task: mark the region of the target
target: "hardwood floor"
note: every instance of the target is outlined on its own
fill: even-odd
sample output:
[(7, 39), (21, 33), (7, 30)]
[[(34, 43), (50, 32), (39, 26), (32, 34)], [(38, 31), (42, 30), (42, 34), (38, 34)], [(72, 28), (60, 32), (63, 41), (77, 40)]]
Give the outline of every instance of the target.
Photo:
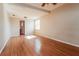
[(8, 42), (6, 46), (3, 51), (2, 50), (1, 56), (79, 56), (79, 48), (77, 47), (76, 47), (66, 44), (53, 40), (39, 36), (31, 36), (23, 37), (25, 36), (21, 36), (19, 37), (12, 37)]

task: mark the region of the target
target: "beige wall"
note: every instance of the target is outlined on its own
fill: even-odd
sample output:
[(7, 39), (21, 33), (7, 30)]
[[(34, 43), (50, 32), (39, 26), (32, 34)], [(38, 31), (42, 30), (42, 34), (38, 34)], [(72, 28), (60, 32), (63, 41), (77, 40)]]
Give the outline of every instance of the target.
[(40, 28), (40, 30), (36, 32), (39, 33), (41, 35), (48, 37), (53, 39), (53, 38), (58, 40), (72, 44), (79, 46), (79, 4), (64, 4), (64, 5), (56, 9), (50, 14), (44, 16), (40, 18), (39, 18), (41, 23)]
[(4, 42), (3, 39), (4, 41), (4, 27), (3, 22), (4, 24), (4, 19), (3, 8), (3, 4), (0, 4), (0, 52), (1, 50), (3, 46), (2, 46)]
[(6, 8), (5, 5), (0, 3), (0, 53), (1, 53), (7, 42), (10, 38), (10, 31), (9, 20), (8, 16), (6, 12)]
[(20, 19), (14, 17), (10, 17), (10, 26), (11, 32), (11, 36), (19, 36), (20, 24), (19, 25)]

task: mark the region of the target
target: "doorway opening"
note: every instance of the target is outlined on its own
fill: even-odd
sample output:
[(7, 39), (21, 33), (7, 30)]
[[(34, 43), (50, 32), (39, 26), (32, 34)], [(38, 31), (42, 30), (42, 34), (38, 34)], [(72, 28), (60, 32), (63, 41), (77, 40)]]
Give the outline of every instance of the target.
[(20, 20), (20, 35), (25, 35), (25, 21), (24, 20)]

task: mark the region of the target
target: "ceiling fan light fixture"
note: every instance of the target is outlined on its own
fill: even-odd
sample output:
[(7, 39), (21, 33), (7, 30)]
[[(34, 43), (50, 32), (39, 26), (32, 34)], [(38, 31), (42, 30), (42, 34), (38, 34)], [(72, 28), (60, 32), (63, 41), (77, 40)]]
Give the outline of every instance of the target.
[(45, 5), (45, 3), (44, 3), (40, 6), (44, 7)]
[(53, 3), (53, 5), (56, 5), (58, 3)]
[(42, 3), (42, 5), (40, 6), (44, 7), (46, 5), (53, 4), (51, 5), (56, 5), (58, 3)]

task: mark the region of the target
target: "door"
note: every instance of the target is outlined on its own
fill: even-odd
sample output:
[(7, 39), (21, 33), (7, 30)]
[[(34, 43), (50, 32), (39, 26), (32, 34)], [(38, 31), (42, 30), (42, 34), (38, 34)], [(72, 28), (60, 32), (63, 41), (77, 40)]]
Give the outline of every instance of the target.
[(33, 35), (34, 33), (34, 21), (32, 20), (26, 20), (25, 23), (25, 31), (26, 35)]
[(20, 35), (25, 35), (25, 21), (24, 20), (20, 20)]

